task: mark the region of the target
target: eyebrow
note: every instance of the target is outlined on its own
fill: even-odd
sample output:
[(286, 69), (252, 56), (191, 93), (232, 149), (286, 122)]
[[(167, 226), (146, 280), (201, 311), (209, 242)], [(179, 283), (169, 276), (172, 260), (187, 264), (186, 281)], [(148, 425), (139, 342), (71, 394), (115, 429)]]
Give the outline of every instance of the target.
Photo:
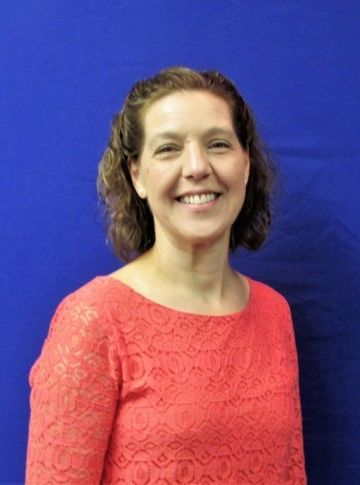
[[(214, 136), (226, 136), (232, 138), (236, 138), (236, 133), (232, 130), (227, 128), (217, 127), (211, 127), (203, 133), (203, 138)], [(150, 141), (149, 146), (151, 149), (155, 144), (155, 143), (163, 139), (181, 139), (181, 133), (172, 131), (167, 131), (156, 134)]]

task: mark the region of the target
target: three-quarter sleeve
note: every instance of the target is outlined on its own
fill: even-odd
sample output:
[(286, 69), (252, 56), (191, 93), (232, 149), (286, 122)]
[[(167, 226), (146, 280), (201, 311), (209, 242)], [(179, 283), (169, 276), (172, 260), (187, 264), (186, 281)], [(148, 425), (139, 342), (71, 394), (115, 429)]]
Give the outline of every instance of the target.
[(286, 343), (288, 358), (288, 363), (292, 368), (294, 377), (291, 390), (293, 401), (293, 405), (295, 416), (295, 423), (291, 440), (289, 454), (290, 452), (289, 464), (287, 471), (286, 483), (290, 485), (306, 485), (307, 481), (305, 466), (303, 438), (302, 416), (299, 383), (299, 374), (298, 359), (296, 345), (293, 322), (289, 305), (286, 302), (284, 320), (285, 318)]
[(26, 485), (39, 485), (52, 483), (81, 484), (98, 484), (101, 479), (104, 459), (118, 402), (121, 379), (116, 347), (109, 323), (95, 304), (75, 292), (66, 298), (59, 306), (52, 320), (48, 336), (45, 342), (40, 356), (32, 368), (30, 374), (31, 397), (30, 402), (31, 411), (26, 470)]

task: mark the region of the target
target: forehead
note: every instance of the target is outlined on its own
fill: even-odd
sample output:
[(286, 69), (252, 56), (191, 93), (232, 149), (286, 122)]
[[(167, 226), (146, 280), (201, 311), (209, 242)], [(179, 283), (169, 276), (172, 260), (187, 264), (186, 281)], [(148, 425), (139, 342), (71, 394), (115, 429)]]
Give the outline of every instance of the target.
[(151, 104), (146, 110), (143, 118), (145, 137), (146, 140), (164, 131), (170, 131), (187, 132), (191, 131), (198, 132), (205, 131), (210, 127), (215, 127), (232, 129), (232, 121), (231, 110), (228, 102), (219, 96), (213, 94), (206, 91), (197, 91), (180, 91), (167, 95)]

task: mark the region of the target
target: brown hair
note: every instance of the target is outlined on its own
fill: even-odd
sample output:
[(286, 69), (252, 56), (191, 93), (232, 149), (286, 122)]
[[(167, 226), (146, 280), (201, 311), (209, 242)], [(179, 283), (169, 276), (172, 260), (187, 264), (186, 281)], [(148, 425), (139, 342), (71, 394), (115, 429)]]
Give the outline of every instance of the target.
[(134, 188), (128, 168), (128, 161), (132, 159), (137, 160), (141, 154), (144, 140), (143, 125), (143, 114), (153, 102), (167, 95), (180, 90), (204, 90), (219, 96), (228, 102), (232, 112), (234, 128), (242, 147), (248, 150), (250, 159), (250, 173), (243, 206), (232, 227), (229, 250), (233, 252), (239, 245), (252, 250), (258, 249), (265, 240), (270, 223), (270, 193), (275, 177), (275, 170), (268, 152), (259, 136), (251, 110), (238, 91), (235, 85), (221, 73), (216, 71), (206, 71), (200, 72), (184, 67), (173, 67), (161, 71), (153, 77), (137, 82), (130, 91), (121, 110), (113, 119), (111, 136), (107, 147), (99, 165), (97, 186), (100, 199), (105, 205), (108, 238), (112, 242), (116, 255), (125, 261), (129, 261), (154, 245), (155, 237), (153, 217), (146, 200), (140, 198)]

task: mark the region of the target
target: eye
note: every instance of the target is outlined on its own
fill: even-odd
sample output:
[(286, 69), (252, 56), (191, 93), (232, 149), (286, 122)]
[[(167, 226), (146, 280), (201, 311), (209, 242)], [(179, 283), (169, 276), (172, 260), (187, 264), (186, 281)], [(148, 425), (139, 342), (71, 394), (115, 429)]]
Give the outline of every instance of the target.
[(168, 154), (177, 151), (179, 148), (177, 146), (171, 145), (163, 145), (156, 150), (155, 154)]
[(215, 151), (224, 151), (227, 149), (231, 148), (231, 146), (229, 142), (222, 140), (215, 140), (209, 144), (208, 148)]

